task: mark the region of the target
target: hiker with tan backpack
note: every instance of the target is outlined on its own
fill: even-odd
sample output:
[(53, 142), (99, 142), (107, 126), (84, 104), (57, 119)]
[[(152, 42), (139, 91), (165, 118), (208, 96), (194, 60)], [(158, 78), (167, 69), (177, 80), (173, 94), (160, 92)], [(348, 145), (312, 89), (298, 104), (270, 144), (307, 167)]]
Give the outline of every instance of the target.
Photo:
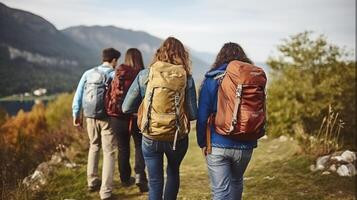
[[(173, 37), (168, 37), (162, 44), (158, 50), (157, 50), (150, 68), (141, 71), (136, 78), (130, 88), (122, 106), (123, 112), (131, 113), (138, 111), (138, 125), (143, 134), (142, 149), (149, 176), (149, 200), (168, 199), (176, 199), (179, 190), (180, 178), (179, 171), (180, 165), (188, 149), (188, 134), (190, 130), (190, 121), (195, 120), (197, 115), (196, 94), (195, 85), (191, 73), (191, 69), (189, 55), (181, 42)], [(165, 192), (164, 189), (163, 155), (165, 154), (167, 161)]]
[[(117, 67), (115, 71), (115, 75), (107, 91), (105, 98), (105, 108), (107, 113), (110, 118), (110, 124), (118, 140), (118, 167), (122, 186), (127, 187), (135, 183), (141, 192), (147, 192), (148, 190), (144, 159), (142, 153), (141, 147), (142, 139), (142, 135), (137, 125), (137, 117), (136, 113), (128, 114), (123, 113), (121, 108), (125, 97), (130, 87), (140, 70), (144, 69), (144, 66), (141, 52), (135, 48), (129, 48), (125, 55), (124, 63)], [(135, 178), (131, 177), (130, 154), (130, 138), (133, 138), (135, 146)]]
[(199, 105), (197, 123), (197, 141), (205, 156), (208, 168), (211, 185), (211, 189), (214, 200), (241, 200), (243, 189), (243, 175), (250, 161), (253, 151), (257, 146), (257, 140), (265, 134), (265, 87), (267, 79), (265, 73), (260, 67), (254, 66), (253, 62), (247, 57), (241, 46), (235, 43), (226, 43), (219, 52), (212, 67), (206, 75), (201, 88), (199, 96)]

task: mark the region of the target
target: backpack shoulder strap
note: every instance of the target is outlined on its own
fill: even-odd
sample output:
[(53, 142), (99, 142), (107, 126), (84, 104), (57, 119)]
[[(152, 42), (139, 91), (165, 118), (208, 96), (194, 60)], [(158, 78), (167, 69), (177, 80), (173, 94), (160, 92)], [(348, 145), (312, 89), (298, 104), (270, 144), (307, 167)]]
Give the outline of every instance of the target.
[(220, 85), (222, 81), (226, 74), (226, 71), (219, 73), (215, 76), (212, 78), (215, 80), (217, 80), (219, 85)]

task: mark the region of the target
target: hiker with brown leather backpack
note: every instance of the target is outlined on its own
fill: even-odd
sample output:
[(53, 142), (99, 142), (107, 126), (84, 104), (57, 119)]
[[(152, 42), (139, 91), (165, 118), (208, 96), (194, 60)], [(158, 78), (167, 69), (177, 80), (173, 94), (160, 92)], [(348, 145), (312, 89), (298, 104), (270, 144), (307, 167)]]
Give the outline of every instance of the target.
[[(140, 192), (147, 192), (148, 190), (146, 173), (145, 172), (145, 164), (141, 149), (142, 135), (137, 125), (137, 117), (136, 113), (126, 114), (122, 112), (122, 105), (129, 88), (136, 77), (140, 70), (144, 69), (144, 66), (141, 52), (135, 48), (129, 48), (126, 53), (124, 63), (117, 67), (113, 80), (107, 91), (105, 98), (105, 106), (107, 114), (110, 116), (110, 124), (118, 140), (118, 165), (120, 177), (123, 186), (127, 187), (135, 183), (139, 188)], [(130, 138), (133, 138), (135, 146), (135, 178), (131, 177), (130, 154)]]
[[(138, 125), (143, 134), (142, 149), (149, 176), (149, 200), (170, 199), (176, 199), (179, 190), (180, 178), (179, 171), (180, 165), (188, 149), (188, 134), (190, 130), (190, 121), (196, 120), (197, 110), (195, 85), (191, 73), (189, 55), (180, 41), (173, 37), (168, 37), (162, 44), (158, 50), (157, 50), (150, 68), (141, 71), (131, 86), (122, 106), (123, 112), (134, 112), (138, 109)], [(164, 192), (163, 157), (164, 153), (167, 159), (167, 177)]]
[[(117, 147), (117, 141), (110, 125), (108, 116), (105, 111), (104, 98), (106, 91), (114, 75), (114, 69), (116, 66), (121, 53), (117, 50), (113, 48), (108, 48), (103, 50), (102, 55), (102, 59), (103, 63), (100, 66), (87, 70), (82, 76), (77, 87), (73, 100), (72, 108), (73, 116), (73, 125), (77, 127), (82, 126), (82, 118), (80, 115), (81, 108), (83, 108), (83, 114), (86, 119), (87, 129), (90, 144), (88, 156), (87, 172), (88, 192), (94, 192), (100, 189), (100, 195), (101, 199), (107, 199), (111, 198), (112, 194), (113, 179), (115, 162), (115, 154)], [(98, 169), (100, 150), (100, 148), (103, 148), (102, 182), (99, 178)]]
[(243, 175), (247, 167), (252, 155), (253, 149), (257, 147), (257, 140), (265, 134), (265, 87), (267, 79), (263, 70), (259, 67), (254, 66), (253, 62), (247, 57), (241, 46), (235, 43), (226, 43), (219, 52), (212, 67), (206, 75), (201, 88), (199, 96), (199, 105), (197, 123), (197, 141), (202, 150), (207, 162), (212, 194), (215, 200), (229, 199), (234, 200), (240, 200), (242, 196), (243, 186)]

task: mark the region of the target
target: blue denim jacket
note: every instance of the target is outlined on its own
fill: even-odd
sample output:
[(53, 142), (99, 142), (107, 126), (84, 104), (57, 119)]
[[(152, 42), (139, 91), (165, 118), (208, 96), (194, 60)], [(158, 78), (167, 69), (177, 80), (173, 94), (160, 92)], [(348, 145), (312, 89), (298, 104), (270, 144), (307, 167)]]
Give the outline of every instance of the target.
[[(79, 117), (81, 108), (82, 106), (83, 93), (85, 84), (86, 83), (88, 74), (90, 74), (93, 69), (94, 71), (94, 68), (93, 68), (86, 71), (85, 72), (82, 76), (79, 82), (73, 99), (72, 106), (72, 111), (73, 117)], [(109, 73), (110, 78), (114, 78), (115, 72), (112, 66), (103, 64), (99, 66), (98, 65), (98, 69), (102, 71), (102, 72)]]
[[(213, 78), (221, 73), (222, 73), (226, 70), (227, 64), (224, 64), (217, 69), (209, 72), (205, 75), (205, 79), (202, 85), (199, 96), (199, 101), (198, 106), (199, 106), (197, 122), (197, 127), (196, 125), (197, 133), (197, 139), (198, 145), (202, 148), (206, 146), (206, 131), (207, 121), (210, 115), (217, 112), (217, 101), (218, 81)], [(227, 148), (242, 149), (252, 149), (257, 147), (257, 141), (240, 141), (236, 140), (217, 134), (214, 127), (211, 125), (211, 142), (213, 147)]]
[[(127, 94), (122, 105), (122, 111), (125, 113), (136, 113), (145, 95), (145, 94), (147, 83), (149, 73), (149, 69), (147, 68), (141, 71), (140, 71), (136, 78), (129, 89)], [(187, 80), (187, 84), (185, 96), (185, 109), (187, 110), (187, 114), (190, 121), (197, 119), (197, 107), (196, 90), (194, 81), (192, 77), (193, 76), (189, 76)]]

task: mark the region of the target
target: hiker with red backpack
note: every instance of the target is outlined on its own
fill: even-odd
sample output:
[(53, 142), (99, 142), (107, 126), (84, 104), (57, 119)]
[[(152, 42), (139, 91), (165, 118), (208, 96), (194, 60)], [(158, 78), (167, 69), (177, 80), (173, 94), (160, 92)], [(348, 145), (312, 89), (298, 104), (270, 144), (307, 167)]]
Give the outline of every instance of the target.
[[(109, 115), (112, 128), (118, 140), (118, 163), (120, 178), (123, 186), (127, 187), (135, 183), (139, 188), (140, 192), (148, 192), (147, 180), (145, 170), (145, 164), (141, 149), (142, 135), (137, 125), (137, 117), (136, 113), (126, 114), (122, 112), (122, 105), (125, 97), (130, 87), (140, 70), (144, 69), (143, 59), (140, 51), (135, 48), (129, 48), (126, 53), (124, 64), (122, 64), (116, 69), (114, 78), (105, 96), (105, 105), (107, 114)], [(131, 177), (130, 154), (130, 138), (133, 138), (135, 146), (135, 179)]]
[[(115, 162), (115, 154), (117, 147), (117, 141), (110, 125), (110, 120), (106, 113), (104, 103), (104, 97), (111, 81), (114, 75), (114, 70), (121, 55), (119, 51), (113, 48), (108, 48), (103, 50), (102, 55), (102, 59), (103, 63), (99, 66), (88, 70), (83, 74), (80, 80), (75, 93), (72, 105), (73, 117), (73, 125), (77, 127), (82, 126), (82, 120), (80, 114), (81, 108), (83, 108), (83, 114), (86, 119), (87, 129), (90, 144), (88, 156), (87, 172), (88, 192), (94, 192), (100, 189), (100, 195), (101, 199), (107, 199), (111, 198), (112, 194), (113, 179)], [(101, 146), (103, 149), (103, 156), (102, 179), (101, 181), (98, 174), (98, 167), (100, 151)]]
[[(179, 171), (180, 165), (188, 149), (188, 134), (190, 130), (190, 121), (195, 120), (197, 115), (196, 94), (195, 85), (191, 73), (189, 55), (180, 41), (173, 37), (168, 37), (162, 44), (158, 50), (157, 50), (150, 68), (142, 70), (138, 75), (131, 86), (125, 98), (122, 108), (124, 113), (129, 113), (138, 111), (138, 125), (143, 135), (142, 149), (149, 176), (149, 200), (170, 199), (176, 199), (179, 190), (180, 178)], [(165, 192), (164, 189), (163, 154), (167, 157), (167, 162)]]
[(243, 189), (243, 175), (250, 161), (253, 151), (257, 146), (257, 140), (265, 134), (265, 87), (267, 79), (264, 72), (261, 68), (254, 66), (253, 62), (248, 58), (240, 45), (231, 42), (225, 44), (218, 54), (212, 67), (205, 76), (199, 95), (197, 126), (197, 143), (201, 147), (206, 159), (211, 185), (211, 189), (214, 200), (222, 199), (241, 200)]

